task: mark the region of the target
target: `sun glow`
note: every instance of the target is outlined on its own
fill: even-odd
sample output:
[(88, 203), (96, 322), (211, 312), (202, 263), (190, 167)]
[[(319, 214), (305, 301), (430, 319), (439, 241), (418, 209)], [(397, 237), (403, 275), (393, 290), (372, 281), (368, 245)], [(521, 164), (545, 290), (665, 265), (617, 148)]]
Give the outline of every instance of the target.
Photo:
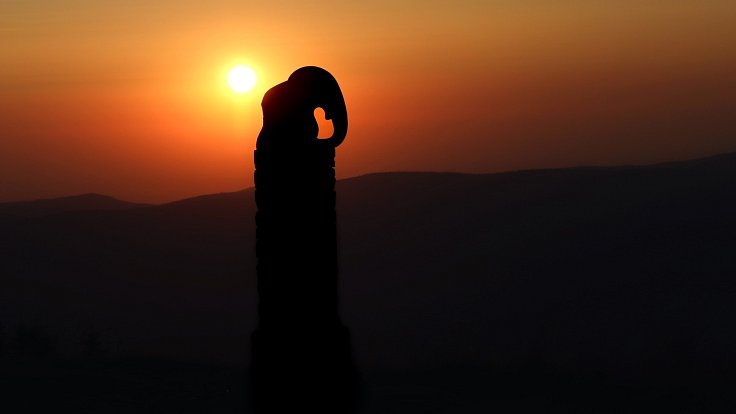
[(232, 90), (237, 93), (244, 93), (250, 91), (256, 85), (256, 75), (252, 68), (240, 65), (231, 69), (228, 74), (228, 82)]

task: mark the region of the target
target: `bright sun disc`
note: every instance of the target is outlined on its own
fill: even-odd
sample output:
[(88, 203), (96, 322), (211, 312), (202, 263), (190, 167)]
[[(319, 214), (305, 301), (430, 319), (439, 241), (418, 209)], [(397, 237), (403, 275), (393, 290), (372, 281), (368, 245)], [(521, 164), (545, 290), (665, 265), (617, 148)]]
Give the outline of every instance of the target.
[(237, 66), (230, 70), (228, 77), (228, 82), (233, 91), (237, 93), (243, 93), (249, 91), (255, 86), (256, 80), (256, 74), (252, 69), (245, 66)]

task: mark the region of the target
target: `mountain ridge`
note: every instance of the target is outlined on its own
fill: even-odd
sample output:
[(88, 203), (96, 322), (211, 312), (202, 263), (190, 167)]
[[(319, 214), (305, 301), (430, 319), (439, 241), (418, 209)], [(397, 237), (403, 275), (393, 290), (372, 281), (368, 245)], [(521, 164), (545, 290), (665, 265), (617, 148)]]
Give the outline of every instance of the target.
[(95, 193), (86, 193), (84, 194), (75, 195), (53, 198), (46, 198), (33, 200), (8, 202), (0, 203), (0, 214), (31, 217), (75, 211), (82, 211), (103, 210), (107, 211), (116, 210), (120, 210), (147, 207), (152, 205), (144, 203), (137, 203), (121, 200), (114, 197)]
[[(339, 179), (338, 183), (364, 179), (374, 176), (452, 176), (485, 177), (496, 176), (500, 177), (513, 176), (540, 175), (559, 172), (644, 170), (653, 168), (674, 167), (674, 168), (692, 166), (700, 164), (715, 164), (736, 162), (736, 152), (731, 152), (690, 159), (667, 161), (645, 164), (619, 165), (582, 165), (570, 167), (542, 168), (522, 169), (488, 173), (482, 173), (447, 171), (388, 171), (372, 172)], [(27, 200), (0, 202), (0, 214), (20, 211), (24, 208), (37, 209), (43, 211), (46, 207), (54, 213), (59, 212), (86, 210), (108, 210), (147, 207), (152, 207), (181, 204), (196, 203), (208, 197), (224, 197), (254, 190), (253, 186), (238, 190), (204, 194), (158, 203), (141, 203), (122, 200), (113, 196), (96, 193), (88, 193), (58, 197)], [(70, 207), (60, 210), (54, 210), (52, 206), (36, 207), (46, 204), (73, 204), (77, 203), (82, 204), (83, 208), (75, 207)], [(93, 207), (87, 207), (85, 203), (99, 203)]]

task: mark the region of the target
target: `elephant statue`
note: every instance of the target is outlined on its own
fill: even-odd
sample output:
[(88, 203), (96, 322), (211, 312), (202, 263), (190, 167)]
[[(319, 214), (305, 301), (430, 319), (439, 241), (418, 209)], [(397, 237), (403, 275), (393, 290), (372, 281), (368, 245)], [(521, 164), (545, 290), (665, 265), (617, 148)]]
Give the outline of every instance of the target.
[[(337, 81), (327, 70), (314, 66), (307, 66), (298, 69), (289, 76), (288, 80), (273, 87), (266, 92), (262, 101), (263, 119), (263, 126), (258, 136), (256, 149), (266, 151), (303, 147), (310, 145), (327, 145), (334, 148), (341, 144), (347, 133), (348, 122), (345, 101)], [(313, 112), (317, 108), (322, 108), (325, 112), (325, 119), (332, 120), (334, 133), (330, 138), (317, 139), (319, 128)]]

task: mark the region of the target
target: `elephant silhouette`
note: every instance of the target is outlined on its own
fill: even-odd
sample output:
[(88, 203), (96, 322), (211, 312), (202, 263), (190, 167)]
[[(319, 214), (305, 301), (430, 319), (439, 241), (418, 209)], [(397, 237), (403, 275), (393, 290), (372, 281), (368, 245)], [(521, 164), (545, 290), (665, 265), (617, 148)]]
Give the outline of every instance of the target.
[[(305, 66), (292, 73), (288, 80), (273, 87), (266, 92), (262, 101), (263, 119), (263, 126), (259, 134), (256, 145), (257, 150), (281, 150), (312, 145), (326, 145), (334, 148), (341, 144), (345, 138), (348, 126), (347, 111), (343, 94), (335, 78), (326, 70), (313, 66)], [(322, 108), (325, 112), (325, 118), (333, 122), (333, 136), (325, 139), (317, 139), (319, 128), (313, 112), (317, 108)]]

